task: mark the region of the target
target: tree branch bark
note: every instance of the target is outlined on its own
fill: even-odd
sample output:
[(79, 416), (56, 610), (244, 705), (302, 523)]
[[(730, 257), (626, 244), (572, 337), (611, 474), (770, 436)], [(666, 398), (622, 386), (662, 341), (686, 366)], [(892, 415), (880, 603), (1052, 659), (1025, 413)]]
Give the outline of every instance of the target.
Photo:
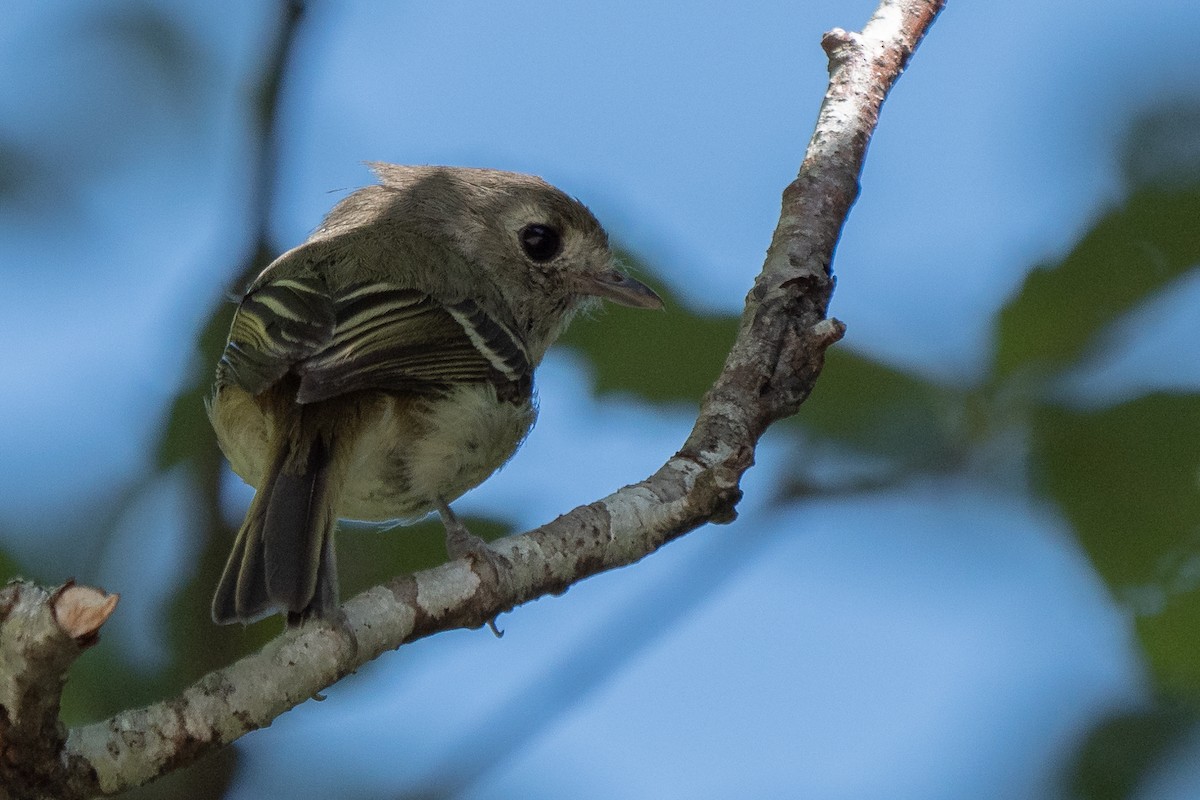
[(55, 788), (69, 780), (71, 769), (68, 759), (61, 758), (67, 733), (59, 720), (60, 700), (68, 668), (81, 653), (97, 641), (98, 630), (114, 611), (118, 597), (93, 588), (67, 584), (51, 592), (23, 581), (13, 581), (0, 588), (0, 799), (10, 796), (56, 797)]
[[(390, 581), (350, 599), (343, 608), (355, 641), (332, 627), (312, 626), (287, 633), (229, 667), (211, 672), (177, 697), (71, 730), (62, 748), (30, 754), (56, 784), (51, 792), (18, 796), (76, 798), (113, 794), (149, 781), (270, 722), (370, 660), (409, 641), (453, 628), (477, 626), (531, 599), (560, 592), (589, 575), (636, 562), (669, 541), (707, 523), (734, 520), (741, 476), (751, 466), (759, 437), (772, 422), (794, 413), (810, 392), (822, 368), (825, 349), (842, 337), (844, 325), (825, 316), (834, 285), (829, 266), (845, 220), (859, 190), (858, 180), (881, 105), (946, 0), (883, 0), (861, 33), (831, 30), (821, 42), (829, 58), (830, 82), (797, 178), (784, 190), (781, 214), (762, 270), (748, 295), (738, 334), (719, 377), (704, 399), (695, 426), (682, 448), (653, 475), (531, 531), (492, 544), (514, 567), (503, 584), (465, 559)], [(61, 682), (38, 686), (56, 711)], [(9, 730), (0, 726), (0, 759), (16, 746)], [(11, 717), (13, 697), (0, 695), (0, 723)], [(46, 673), (64, 674), (65, 663)]]

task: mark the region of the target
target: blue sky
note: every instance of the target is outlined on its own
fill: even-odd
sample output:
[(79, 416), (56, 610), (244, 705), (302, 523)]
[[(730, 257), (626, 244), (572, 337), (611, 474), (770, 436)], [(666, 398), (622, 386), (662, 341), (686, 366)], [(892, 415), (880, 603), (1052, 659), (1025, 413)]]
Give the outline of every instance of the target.
[[(556, 663), (568, 671), (548, 691), (593, 686), (580, 701), (470, 785), (463, 796), (920, 798), (1047, 798), (1061, 759), (1100, 714), (1143, 697), (1130, 617), (1114, 604), (1054, 509), (965, 477), (927, 480), (879, 495), (770, 508), (766, 502), (793, 456), (779, 439), (767, 437), (736, 525), (703, 530), (638, 564), (505, 616), (505, 639), (461, 631), (402, 649), (245, 741), (246, 769), (236, 797), (384, 795), (436, 778), (437, 766), (516, 691), (536, 699)], [(361, 161), (473, 164), (536, 172), (586, 201), (615, 237), (653, 264), (662, 281), (696, 308), (738, 312), (778, 216), (779, 193), (797, 169), (825, 85), (824, 29), (861, 27), (874, 3), (857, 1), (694, 6), (621, 0), (609, 3), (314, 3), (285, 85), (279, 181), (272, 230), (281, 250), (301, 240), (343, 190), (371, 180)], [(149, 488), (121, 527), (123, 544), (95, 560), (63, 531), (52, 549), (22, 532), (55, 527), (45, 507), (77, 508), (138, 473), (191, 357), (191, 341), (211, 302), (225, 292), (249, 239), (244, 182), (253, 157), (240, 105), (273, 21), (266, 4), (164, 2), (155, 5), (190, 32), (204, 67), (200, 75), (158, 75), (151, 54), (126, 52), (87, 20), (110, 5), (2, 2), (0, 140), (23, 142), (59, 182), (59, 203), (0, 216), (0, 307), (13, 365), (0, 400), (0, 464), (10, 489), (0, 497), (2, 543), (52, 581), (75, 573), (126, 593), (107, 646), (138, 646), (152, 662), (158, 606), (190, 558), (187, 505), (170, 477)], [(1060, 255), (1123, 188), (1116, 150), (1132, 114), (1161, 102), (1196, 99), (1200, 8), (1188, 0), (1138, 4), (1075, 1), (951, 2), (886, 106), (835, 266), (839, 281), (832, 311), (850, 326), (845, 344), (947, 383), (968, 384), (984, 374), (991, 318), (1033, 263)], [(651, 409), (625, 398), (594, 400), (586, 363), (559, 351), (539, 373), (542, 420), (521, 454), (460, 507), (530, 526), (646, 475), (676, 449), (689, 428), (691, 408)], [(1146, 308), (1072, 387), (1093, 403), (1140, 386), (1197, 387), (1197, 280)], [(597, 684), (580, 659), (600, 637), (608, 676)], [(1188, 796), (1165, 778), (1146, 797)], [(71, 175), (94, 161), (104, 168), (80, 184)]]

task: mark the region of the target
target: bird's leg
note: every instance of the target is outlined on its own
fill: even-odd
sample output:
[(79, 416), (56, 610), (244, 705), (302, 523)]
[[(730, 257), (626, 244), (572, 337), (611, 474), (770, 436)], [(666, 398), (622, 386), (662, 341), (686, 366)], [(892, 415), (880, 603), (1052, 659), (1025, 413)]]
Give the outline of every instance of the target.
[[(511, 585), (511, 562), (491, 548), (485, 540), (469, 531), (457, 517), (444, 500), (439, 497), (436, 501), (436, 507), (445, 528), (447, 553), (452, 560), (462, 558), (467, 559), (476, 565), (486, 564), (493, 573), (496, 584), (502, 593), (508, 596)], [(503, 632), (497, 628), (494, 617), (488, 621), (488, 626), (497, 637), (503, 636)]]
[(451, 559), (466, 558), (488, 558), (484, 553), (491, 550), (486, 541), (480, 537), (471, 533), (457, 517), (445, 501), (438, 497), (436, 501), (436, 507), (445, 528), (447, 552)]

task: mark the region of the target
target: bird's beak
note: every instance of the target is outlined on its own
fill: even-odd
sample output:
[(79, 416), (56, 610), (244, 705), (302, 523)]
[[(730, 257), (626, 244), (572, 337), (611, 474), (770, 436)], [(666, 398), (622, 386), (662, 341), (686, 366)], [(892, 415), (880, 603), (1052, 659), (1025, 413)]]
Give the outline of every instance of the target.
[(576, 291), (581, 294), (603, 298), (626, 306), (647, 309), (663, 309), (663, 301), (654, 291), (644, 284), (614, 269), (610, 269), (601, 272), (585, 274), (579, 277)]

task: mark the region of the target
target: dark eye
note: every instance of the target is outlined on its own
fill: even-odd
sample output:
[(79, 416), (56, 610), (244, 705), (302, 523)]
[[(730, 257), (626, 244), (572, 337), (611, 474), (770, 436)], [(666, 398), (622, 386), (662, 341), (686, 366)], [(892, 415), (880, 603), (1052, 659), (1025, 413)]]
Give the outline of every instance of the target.
[(557, 229), (548, 225), (535, 223), (527, 226), (520, 231), (519, 236), (522, 247), (529, 258), (535, 262), (545, 262), (555, 257), (561, 251), (561, 236)]

